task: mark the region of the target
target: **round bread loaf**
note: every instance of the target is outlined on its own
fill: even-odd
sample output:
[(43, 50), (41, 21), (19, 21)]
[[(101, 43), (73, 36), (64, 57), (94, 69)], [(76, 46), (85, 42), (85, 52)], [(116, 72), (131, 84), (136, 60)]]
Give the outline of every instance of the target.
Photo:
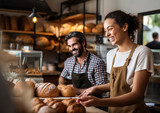
[(86, 113), (86, 109), (84, 108), (85, 107), (80, 104), (76, 103), (74, 104), (73, 104), (67, 107), (67, 113)]
[(30, 79), (29, 81), (25, 81), (28, 86), (30, 87), (33, 92), (35, 92), (35, 86), (34, 81), (33, 83)]
[(42, 97), (55, 97), (59, 96), (59, 90), (58, 89), (54, 84), (46, 82), (47, 83), (43, 83), (38, 86), (37, 91), (37, 96)]
[(25, 82), (19, 81), (14, 85), (14, 92), (15, 96), (22, 96), (24, 90), (26, 85)]
[(97, 27), (99, 28), (95, 27), (93, 29), (92, 27), (92, 32), (95, 33), (101, 33), (103, 30), (103, 28)]
[(48, 106), (44, 106), (40, 108), (38, 112), (39, 113), (57, 113), (59, 112), (55, 112), (57, 111), (52, 108)]
[(37, 113), (39, 111), (41, 107), (45, 106), (45, 104), (43, 103), (39, 103), (35, 105), (32, 110), (33, 113)]
[(74, 90), (71, 86), (65, 85), (67, 86), (62, 87), (61, 91), (61, 95), (65, 97), (74, 97), (76, 95)]
[(93, 28), (97, 25), (93, 23), (87, 23), (86, 26), (92, 29)]
[(46, 37), (42, 36), (37, 38), (36, 37), (36, 42), (37, 46), (48, 46), (49, 45), (49, 41)]
[(18, 35), (16, 38), (16, 42), (17, 42), (25, 44), (33, 44), (33, 38), (27, 35)]
[(64, 36), (68, 34), (71, 28), (74, 24), (70, 22), (66, 23), (65, 23), (61, 25), (60, 32), (61, 36)]
[(57, 111), (59, 113), (66, 113), (66, 109), (67, 107), (61, 102), (56, 102), (56, 103), (51, 106), (51, 107)]
[[(78, 31), (83, 33), (83, 25), (78, 25), (77, 29), (75, 30)], [(91, 28), (90, 28), (86, 26), (85, 27), (85, 32), (91, 32)]]

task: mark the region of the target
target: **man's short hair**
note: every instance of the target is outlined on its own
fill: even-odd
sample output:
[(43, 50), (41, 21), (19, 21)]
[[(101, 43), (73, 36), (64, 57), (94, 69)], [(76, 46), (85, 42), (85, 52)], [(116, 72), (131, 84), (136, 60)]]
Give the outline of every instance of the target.
[(70, 32), (65, 38), (66, 43), (67, 41), (67, 40), (73, 37), (76, 37), (77, 38), (79, 43), (82, 43), (84, 40), (85, 44), (85, 48), (87, 46), (87, 42), (85, 37), (83, 33), (76, 31), (72, 31), (74, 32)]
[(153, 32), (152, 35), (153, 39), (157, 38), (158, 34), (157, 32)]

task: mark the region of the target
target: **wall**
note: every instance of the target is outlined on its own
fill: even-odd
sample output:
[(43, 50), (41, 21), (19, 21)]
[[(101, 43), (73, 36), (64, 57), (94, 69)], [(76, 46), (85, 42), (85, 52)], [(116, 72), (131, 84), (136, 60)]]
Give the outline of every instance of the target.
[(104, 3), (101, 4), (101, 8), (104, 10), (101, 10), (102, 14), (102, 18), (104, 18), (107, 13), (114, 10), (119, 10), (119, 9), (124, 11), (128, 13), (135, 14), (142, 12), (144, 12), (154, 10), (160, 9), (160, 0), (152, 0), (154, 1), (150, 0), (99, 0)]

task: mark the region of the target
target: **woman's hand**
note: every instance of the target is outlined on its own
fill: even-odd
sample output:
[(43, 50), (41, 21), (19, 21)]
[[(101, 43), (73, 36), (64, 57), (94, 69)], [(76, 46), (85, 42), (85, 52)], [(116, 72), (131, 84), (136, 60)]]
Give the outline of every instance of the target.
[(100, 99), (96, 97), (92, 96), (84, 96), (82, 97), (81, 97), (76, 100), (77, 102), (82, 104), (83, 105), (88, 107), (91, 106), (99, 106), (100, 104)]
[(92, 86), (94, 87), (91, 87), (83, 91), (79, 96), (80, 97), (91, 95), (99, 93), (98, 92), (98, 90), (96, 86)]

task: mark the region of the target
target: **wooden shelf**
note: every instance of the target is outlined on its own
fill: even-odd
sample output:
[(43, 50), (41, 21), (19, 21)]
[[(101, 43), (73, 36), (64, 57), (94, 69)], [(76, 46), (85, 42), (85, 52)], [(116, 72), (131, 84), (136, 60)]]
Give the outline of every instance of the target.
[[(72, 22), (76, 23), (77, 22), (83, 21), (83, 13), (78, 13), (80, 14), (76, 14), (66, 17), (62, 16), (60, 19), (52, 21), (55, 23), (59, 23)], [(85, 15), (85, 19), (88, 20), (92, 19), (96, 19), (96, 14), (86, 13)]]
[[(34, 34), (34, 32), (32, 31), (27, 31), (13, 30), (2, 30), (2, 32), (11, 33), (15, 33), (28, 34)], [(36, 32), (37, 35), (42, 35), (53, 36), (54, 34), (53, 33), (41, 32)]]

